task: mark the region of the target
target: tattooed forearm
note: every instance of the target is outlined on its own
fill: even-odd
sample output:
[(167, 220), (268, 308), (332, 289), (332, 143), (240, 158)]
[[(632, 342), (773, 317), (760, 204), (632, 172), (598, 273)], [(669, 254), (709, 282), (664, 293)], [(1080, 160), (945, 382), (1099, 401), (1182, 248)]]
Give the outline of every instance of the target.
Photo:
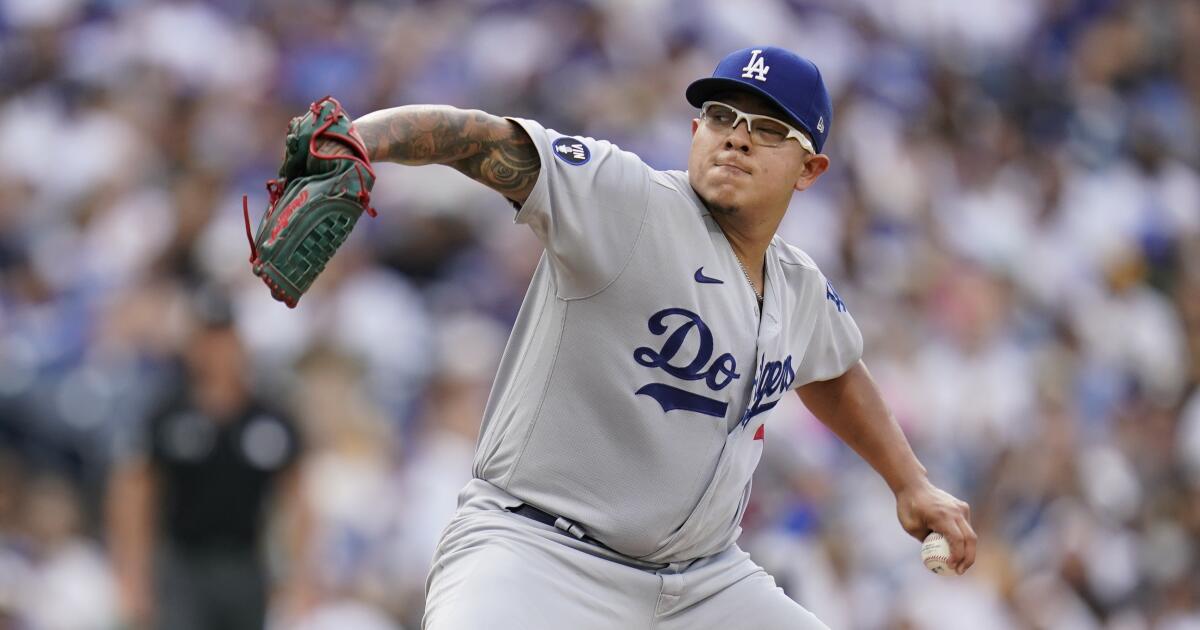
[(536, 149), (526, 133), (516, 123), (476, 110), (462, 110), (445, 106), (407, 106), (374, 112), (359, 119), (355, 123), (373, 161), (388, 161), (411, 165), (436, 164), (449, 165), (519, 203), (527, 198), (537, 178), (540, 162)]
[(373, 112), (358, 119), (355, 123), (373, 161), (389, 161), (412, 165), (451, 162), (479, 150), (480, 142), (467, 131), (477, 131), (481, 118), (487, 115), (480, 112), (470, 112), (442, 106), (407, 106)]
[(484, 141), (479, 152), (451, 164), (458, 170), (519, 203), (524, 201), (532, 190), (540, 171), (540, 161), (536, 148), (524, 130), (515, 123), (499, 118), (505, 128), (502, 136), (497, 139)]

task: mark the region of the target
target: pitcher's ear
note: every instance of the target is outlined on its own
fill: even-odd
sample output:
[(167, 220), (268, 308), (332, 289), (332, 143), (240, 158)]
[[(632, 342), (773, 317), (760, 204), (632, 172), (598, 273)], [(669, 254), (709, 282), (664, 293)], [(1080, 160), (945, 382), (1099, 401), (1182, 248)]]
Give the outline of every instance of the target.
[(828, 170), (830, 163), (829, 157), (824, 154), (818, 154), (808, 158), (795, 185), (795, 190), (802, 191), (812, 186), (821, 175)]

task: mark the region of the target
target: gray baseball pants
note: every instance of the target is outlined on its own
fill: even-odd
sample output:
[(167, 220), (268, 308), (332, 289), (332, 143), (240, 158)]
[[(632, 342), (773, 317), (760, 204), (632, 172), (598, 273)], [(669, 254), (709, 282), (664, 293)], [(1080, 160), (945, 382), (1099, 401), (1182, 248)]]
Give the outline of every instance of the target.
[(423, 630), (519, 629), (524, 630), (728, 630), (735, 629), (776, 630), (829, 630), (811, 613), (786, 596), (770, 576), (736, 545), (709, 557), (666, 565), (646, 565), (598, 546), (577, 539), (560, 530), (506, 510), (521, 501), (483, 480), (473, 480), (462, 493), (459, 511), (443, 533), (427, 583)]

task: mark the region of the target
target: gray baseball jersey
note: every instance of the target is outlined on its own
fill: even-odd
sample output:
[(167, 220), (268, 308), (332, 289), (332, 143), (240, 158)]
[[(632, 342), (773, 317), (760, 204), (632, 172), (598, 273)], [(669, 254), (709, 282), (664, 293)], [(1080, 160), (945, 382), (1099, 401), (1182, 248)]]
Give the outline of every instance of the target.
[(635, 155), (604, 141), (564, 136), (533, 121), (515, 119), (531, 136), (541, 158), (541, 174), (515, 220), (531, 227), (545, 248), (504, 354), (485, 413), (474, 466), (474, 475), (541, 509), (570, 520), (616, 551), (645, 561), (667, 563), (711, 555), (727, 548), (738, 536), (753, 473), (761, 455), (765, 420), (779, 399), (800, 385), (841, 375), (861, 357), (862, 337), (843, 302), (808, 256), (776, 237), (766, 252), (765, 299), (760, 316), (754, 294), (726, 238), (681, 172), (652, 170)]

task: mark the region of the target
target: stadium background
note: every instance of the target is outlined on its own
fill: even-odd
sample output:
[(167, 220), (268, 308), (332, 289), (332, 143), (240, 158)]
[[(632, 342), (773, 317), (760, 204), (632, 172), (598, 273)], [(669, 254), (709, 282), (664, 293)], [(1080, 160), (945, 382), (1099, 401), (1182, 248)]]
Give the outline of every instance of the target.
[[(249, 271), (239, 196), (262, 209), (287, 119), (320, 95), (335, 94), (355, 114), (401, 103), (442, 103), (534, 118), (565, 133), (608, 138), (659, 168), (684, 167), (693, 113), (682, 91), (727, 51), (761, 41), (792, 48), (819, 62), (835, 100), (830, 171), (813, 191), (798, 195), (780, 231), (823, 265), (865, 333), (868, 362), (934, 480), (971, 503), (980, 543), (978, 563), (968, 576), (949, 580), (923, 572), (916, 543), (900, 532), (886, 486), (795, 403), (774, 414), (742, 541), (793, 596), (835, 628), (1200, 628), (1200, 178), (1200, 3), (1184, 0), (1012, 0), (474, 1), (0, 0), (0, 610), (8, 628), (112, 628), (119, 615), (104, 526), (106, 474), (166, 383), (162, 376), (187, 331), (187, 298), (201, 285), (228, 293), (260, 387), (294, 407), (305, 434), (305, 489), (318, 523), (311, 557), (322, 587), (304, 628), (418, 628), (423, 581), (434, 543), (467, 476), (477, 424), (496, 362), (540, 249), (500, 197), (442, 167), (379, 167), (378, 219), (364, 219), (327, 274), (295, 312), (276, 304)], [(282, 573), (291, 561), (276, 543), (270, 558)]]

